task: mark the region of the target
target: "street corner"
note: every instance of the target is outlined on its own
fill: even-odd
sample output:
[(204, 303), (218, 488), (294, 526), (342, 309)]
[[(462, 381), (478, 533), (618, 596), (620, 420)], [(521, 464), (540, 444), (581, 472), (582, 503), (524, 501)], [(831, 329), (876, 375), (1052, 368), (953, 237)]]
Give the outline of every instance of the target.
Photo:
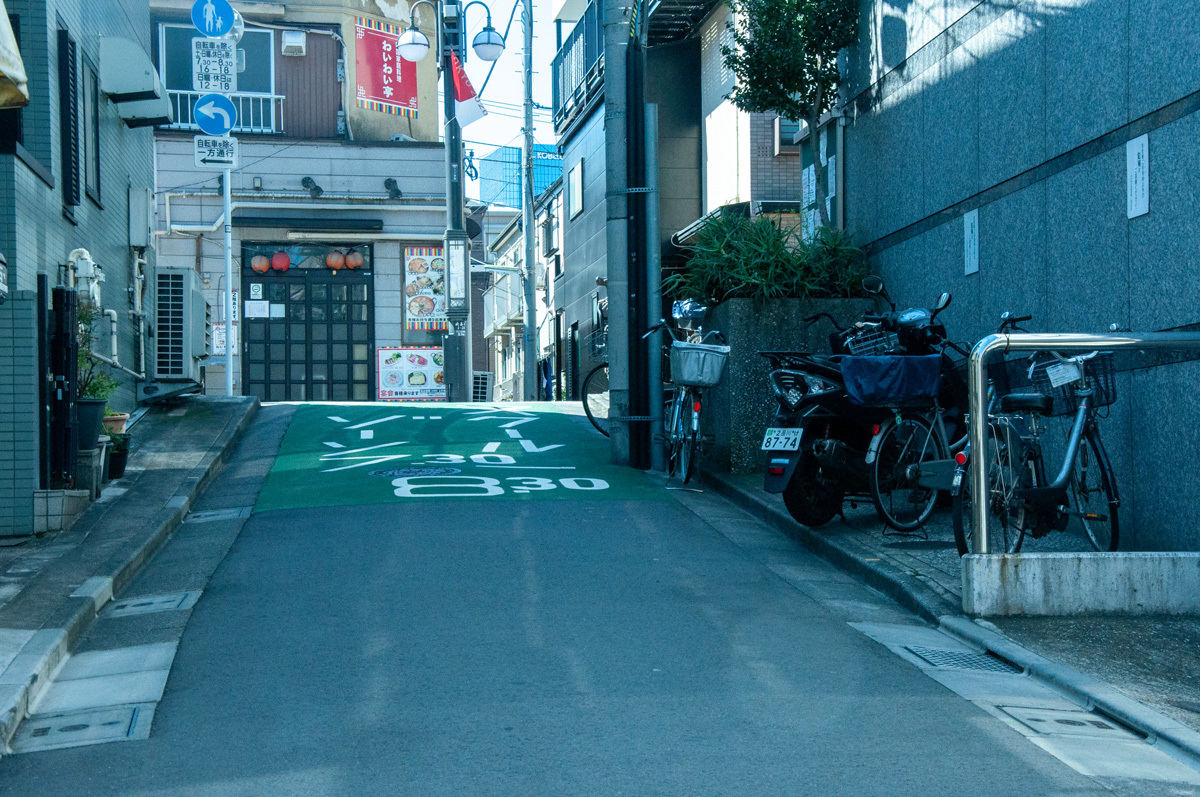
[(667, 497), (643, 473), (611, 464), (608, 440), (597, 434), (585, 420), (558, 407), (529, 404), (486, 404), (411, 403), (405, 404), (301, 405), (296, 411), (256, 506), (255, 512), (302, 507), (353, 505), (397, 502), (478, 499), (506, 500), (561, 499), (652, 500)]

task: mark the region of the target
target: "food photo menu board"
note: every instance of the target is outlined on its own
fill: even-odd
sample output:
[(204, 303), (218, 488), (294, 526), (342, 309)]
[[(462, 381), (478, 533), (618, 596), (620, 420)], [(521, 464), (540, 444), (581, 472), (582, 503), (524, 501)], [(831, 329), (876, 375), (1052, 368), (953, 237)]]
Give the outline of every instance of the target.
[(442, 247), (406, 247), (404, 261), (405, 269), (406, 329), (412, 331), (446, 331), (448, 327), (445, 296), (445, 260)]
[(446, 401), (444, 378), (444, 356), (442, 347), (379, 347), (377, 351), (377, 401)]

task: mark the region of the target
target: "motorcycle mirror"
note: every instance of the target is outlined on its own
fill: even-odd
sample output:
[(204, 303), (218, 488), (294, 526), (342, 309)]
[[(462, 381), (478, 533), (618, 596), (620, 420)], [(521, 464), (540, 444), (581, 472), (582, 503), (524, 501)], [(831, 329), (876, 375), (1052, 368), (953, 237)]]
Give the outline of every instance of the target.
[(882, 278), (876, 275), (868, 275), (862, 279), (862, 288), (868, 293), (875, 295), (883, 294), (886, 290)]
[(951, 304), (952, 295), (948, 292), (943, 292), (939, 297), (935, 305), (932, 316), (935, 316)]

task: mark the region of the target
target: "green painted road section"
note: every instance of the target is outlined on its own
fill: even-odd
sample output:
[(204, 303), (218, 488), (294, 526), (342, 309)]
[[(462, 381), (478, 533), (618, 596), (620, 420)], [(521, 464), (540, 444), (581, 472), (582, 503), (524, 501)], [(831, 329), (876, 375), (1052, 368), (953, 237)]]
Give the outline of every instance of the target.
[(564, 406), (524, 404), (468, 405), (424, 403), (416, 404), (309, 404), (298, 406), (254, 511), (307, 507), (373, 504), (400, 502), (432, 505), (441, 501), (554, 500), (572, 499), (653, 500), (667, 498), (662, 488), (636, 470), (611, 464), (608, 439), (598, 434), (583, 416)]

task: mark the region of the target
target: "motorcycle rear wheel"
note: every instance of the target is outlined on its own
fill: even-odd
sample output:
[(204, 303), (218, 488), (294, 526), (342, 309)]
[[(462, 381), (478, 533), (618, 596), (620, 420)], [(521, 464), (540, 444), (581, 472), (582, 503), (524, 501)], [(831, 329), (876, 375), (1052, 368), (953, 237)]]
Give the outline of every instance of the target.
[(841, 511), (844, 495), (842, 490), (826, 482), (821, 478), (815, 458), (810, 451), (806, 451), (791, 479), (781, 495), (790, 515), (798, 522), (811, 528), (819, 527), (828, 523)]

